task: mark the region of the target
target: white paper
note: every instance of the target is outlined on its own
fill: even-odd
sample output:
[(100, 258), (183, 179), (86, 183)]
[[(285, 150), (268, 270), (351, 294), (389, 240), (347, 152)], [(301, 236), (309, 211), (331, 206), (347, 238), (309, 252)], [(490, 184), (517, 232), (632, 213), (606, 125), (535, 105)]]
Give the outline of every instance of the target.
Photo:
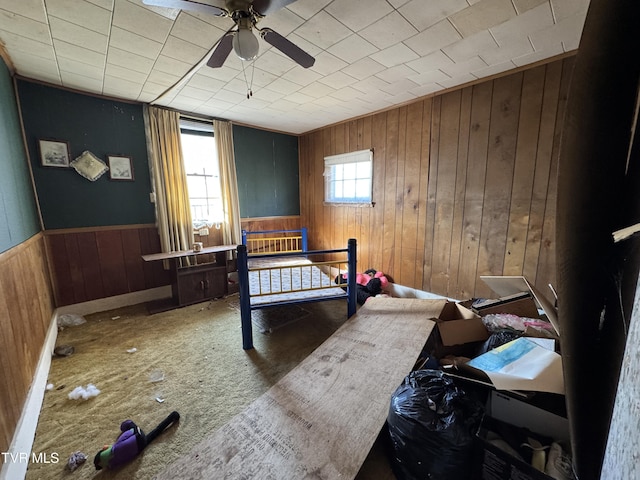
[(468, 361), (468, 365), (483, 371), (488, 376), (497, 390), (518, 390), (539, 391), (560, 394), (564, 394), (564, 386), (561, 356), (537, 344), (524, 337), (522, 337)]

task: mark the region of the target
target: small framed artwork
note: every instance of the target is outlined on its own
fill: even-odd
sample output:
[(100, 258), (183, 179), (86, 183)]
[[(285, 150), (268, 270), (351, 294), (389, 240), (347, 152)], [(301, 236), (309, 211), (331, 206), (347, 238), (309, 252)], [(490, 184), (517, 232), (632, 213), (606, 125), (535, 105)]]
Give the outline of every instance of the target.
[(134, 175), (132, 161), (131, 157), (120, 155), (107, 155), (110, 177), (111, 180), (134, 181)]
[(70, 165), (70, 152), (69, 143), (65, 141), (45, 139), (39, 139), (38, 142), (42, 167), (43, 166), (48, 167), (57, 167), (68, 168)]

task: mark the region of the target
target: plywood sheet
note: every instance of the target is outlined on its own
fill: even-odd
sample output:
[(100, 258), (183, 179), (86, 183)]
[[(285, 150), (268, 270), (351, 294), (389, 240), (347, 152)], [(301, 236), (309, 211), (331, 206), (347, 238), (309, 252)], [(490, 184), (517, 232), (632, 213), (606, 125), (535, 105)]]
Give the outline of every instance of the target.
[(391, 395), (411, 369), (434, 326), (430, 318), (438, 317), (446, 300), (372, 298), (332, 336), (294, 369), (231, 421), (206, 438), (187, 455), (156, 476), (157, 480), (179, 478), (187, 479), (216, 478), (271, 479), (296, 478), (351, 479), (355, 477), (385, 422)]

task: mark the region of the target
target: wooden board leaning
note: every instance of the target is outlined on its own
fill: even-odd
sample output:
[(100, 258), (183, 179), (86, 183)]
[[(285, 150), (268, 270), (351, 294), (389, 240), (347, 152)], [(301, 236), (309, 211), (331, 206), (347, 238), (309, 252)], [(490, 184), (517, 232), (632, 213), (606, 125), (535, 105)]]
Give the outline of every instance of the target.
[(302, 478), (354, 479), (385, 422), (392, 394), (412, 368), (435, 324), (431, 319), (438, 316), (446, 300), (372, 298), (350, 319), (327, 340), (269, 390), (226, 424), (201, 441), (191, 452), (156, 476), (156, 480), (177, 478), (190, 479), (212, 478), (263, 479)]

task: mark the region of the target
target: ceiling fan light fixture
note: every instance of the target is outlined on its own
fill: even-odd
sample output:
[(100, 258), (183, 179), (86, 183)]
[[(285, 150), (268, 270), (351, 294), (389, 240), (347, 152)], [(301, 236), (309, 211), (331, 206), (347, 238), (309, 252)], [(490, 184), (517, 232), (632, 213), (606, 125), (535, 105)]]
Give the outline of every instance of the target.
[(234, 51), (239, 58), (243, 60), (248, 61), (255, 59), (257, 57), (259, 50), (259, 44), (258, 40), (252, 31), (250, 25), (249, 27), (239, 26), (238, 30), (234, 35), (232, 43)]

